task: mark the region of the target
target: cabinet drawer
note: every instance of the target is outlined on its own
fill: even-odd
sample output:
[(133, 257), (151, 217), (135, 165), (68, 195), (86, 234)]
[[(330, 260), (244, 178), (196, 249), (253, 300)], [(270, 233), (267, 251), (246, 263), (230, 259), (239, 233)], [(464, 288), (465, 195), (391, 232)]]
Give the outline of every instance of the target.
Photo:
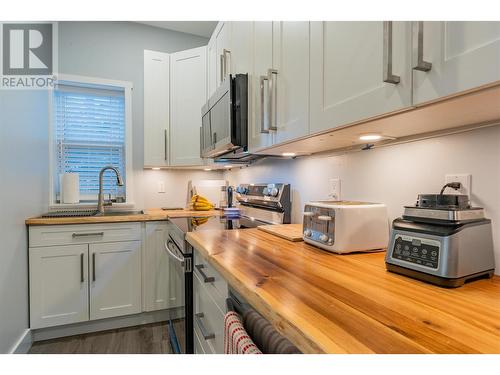
[[(221, 311), (226, 311), (226, 304), (225, 302), (228, 295), (228, 285), (226, 281), (215, 269), (211, 264), (196, 251), (195, 250), (194, 259), (194, 267), (193, 272), (203, 286), (204, 285), (211, 297), (218, 306)], [(205, 281), (205, 277), (206, 277), (214, 281)]]
[[(207, 353), (210, 352), (217, 354), (222, 354), (224, 351), (223, 331), (224, 333), (224, 314), (210, 296), (206, 289), (196, 277), (194, 279), (194, 310), (195, 314), (194, 321), (195, 332), (196, 332)], [(205, 338), (203, 333), (213, 336), (209, 338)], [(207, 351), (206, 346), (211, 350)]]
[(29, 226), (29, 247), (34, 247), (75, 244), (105, 242), (130, 241), (141, 240), (141, 223), (133, 222), (125, 223), (97, 224), (64, 225), (44, 226)]
[(194, 350), (195, 354), (214, 354), (208, 346), (204, 339), (200, 338), (197, 329), (195, 329), (194, 332)]

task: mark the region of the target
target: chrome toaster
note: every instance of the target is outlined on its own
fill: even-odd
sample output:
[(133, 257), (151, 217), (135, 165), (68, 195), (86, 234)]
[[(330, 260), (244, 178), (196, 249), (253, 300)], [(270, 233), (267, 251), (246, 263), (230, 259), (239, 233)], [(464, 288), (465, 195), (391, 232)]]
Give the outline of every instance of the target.
[(387, 210), (385, 204), (349, 201), (315, 201), (306, 203), (303, 215), (303, 238), (305, 242), (335, 253), (348, 253), (353, 252), (382, 250), (387, 246), (389, 238), (389, 224)]

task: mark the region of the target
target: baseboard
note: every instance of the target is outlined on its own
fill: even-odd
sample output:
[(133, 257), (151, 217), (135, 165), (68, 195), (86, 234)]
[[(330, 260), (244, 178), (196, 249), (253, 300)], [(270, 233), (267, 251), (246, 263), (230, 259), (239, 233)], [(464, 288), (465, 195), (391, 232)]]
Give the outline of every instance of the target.
[(183, 308), (170, 309), (125, 316), (85, 322), (68, 325), (32, 330), (32, 341), (34, 342), (57, 338), (115, 329), (154, 323), (165, 321), (169, 319), (176, 319), (183, 316)]
[(33, 341), (32, 337), (32, 333), (30, 329), (26, 329), (22, 335), (20, 337), (17, 342), (12, 348), (9, 353), (12, 354), (24, 354), (28, 353), (31, 347)]

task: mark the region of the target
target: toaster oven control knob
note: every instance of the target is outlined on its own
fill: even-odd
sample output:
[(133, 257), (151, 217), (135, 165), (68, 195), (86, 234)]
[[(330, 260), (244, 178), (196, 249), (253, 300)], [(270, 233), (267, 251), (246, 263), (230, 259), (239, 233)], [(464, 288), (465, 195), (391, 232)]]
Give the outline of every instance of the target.
[(312, 235), (312, 231), (310, 229), (306, 229), (304, 232), (304, 236), (307, 237), (311, 237)]
[(329, 238), (328, 235), (324, 234), (323, 234), (321, 235), (320, 235), (319, 239), (321, 240), (319, 241), (326, 242), (324, 243), (328, 242)]

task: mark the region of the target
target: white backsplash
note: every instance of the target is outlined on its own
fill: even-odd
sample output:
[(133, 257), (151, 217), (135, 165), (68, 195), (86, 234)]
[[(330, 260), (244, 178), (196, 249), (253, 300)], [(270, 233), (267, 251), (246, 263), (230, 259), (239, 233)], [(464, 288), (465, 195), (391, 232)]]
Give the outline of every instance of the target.
[(496, 261), (496, 273), (500, 275), (500, 125), (488, 128), (453, 135), (335, 156), (314, 156), (298, 158), (294, 160), (267, 159), (247, 168), (237, 168), (225, 172), (225, 177), (232, 184), (258, 182), (281, 182), (290, 183), (292, 188), (292, 223), (302, 223), (302, 210), (306, 201), (328, 198), (329, 179), (339, 177), (341, 181), (341, 198), (345, 200), (359, 200), (385, 203), (388, 207), (390, 218), (394, 219), (402, 214), (403, 206), (414, 204), (419, 193), (438, 193), (445, 182), (445, 174), (454, 173), (472, 173), (472, 194), (471, 198), (473, 205), (484, 207), (488, 218), (492, 219)]

